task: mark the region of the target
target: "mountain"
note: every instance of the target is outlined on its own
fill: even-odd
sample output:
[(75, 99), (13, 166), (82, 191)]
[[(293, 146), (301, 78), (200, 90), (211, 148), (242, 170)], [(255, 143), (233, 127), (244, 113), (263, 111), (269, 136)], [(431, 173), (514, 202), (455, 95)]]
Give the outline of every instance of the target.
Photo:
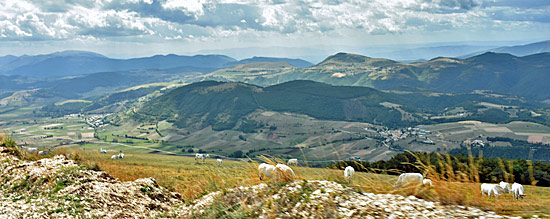
[(239, 60), (238, 62), (233, 62), (225, 64), (226, 67), (229, 67), (242, 64), (256, 63), (263, 62), (285, 62), (289, 63), (289, 64), (299, 68), (304, 68), (313, 66), (314, 64), (311, 63), (307, 61), (300, 59), (279, 58), (269, 57), (258, 57), (254, 56), (254, 57), (246, 59)]
[(96, 53), (77, 51), (64, 51), (45, 55), (29, 56), (23, 56), (15, 58), (4, 58), (0, 59), (4, 64), (0, 66), (0, 74), (5, 75), (19, 75), (31, 77), (42, 78), (60, 77), (92, 73), (101, 72), (107, 72), (137, 70), (162, 69), (167, 69), (181, 67), (188, 67), (209, 68), (213, 69), (218, 68), (229, 62), (235, 62), (236, 60), (230, 57), (221, 55), (197, 55), (191, 56), (167, 55), (158, 55), (150, 57), (129, 59), (112, 59)]
[(346, 53), (340, 53), (330, 56), (320, 63), (314, 66), (302, 69), (285, 67), (279, 68), (266, 68), (260, 69), (256, 66), (236, 66), (232, 68), (224, 69), (201, 76), (206, 80), (239, 81), (264, 86), (295, 80), (310, 80), (337, 85), (365, 86), (380, 89), (399, 89), (405, 86), (444, 92), (471, 92), (477, 90), (490, 90), (497, 93), (522, 96), (537, 100), (543, 100), (550, 99), (550, 87), (546, 85), (550, 78), (550, 53), (543, 53), (521, 57), (507, 54), (489, 52), (466, 59), (438, 57), (425, 62), (403, 63), (387, 59), (375, 58)]
[[(430, 122), (427, 118), (431, 115), (441, 114), (449, 108), (460, 107), (471, 109), (472, 115), (479, 116), (479, 120), (490, 119), (481, 117), (490, 115), (477, 110), (481, 107), (473, 107), (476, 103), (489, 102), (496, 104), (519, 106), (532, 108), (537, 105), (531, 105), (520, 99), (493, 97), (489, 95), (479, 94), (389, 93), (366, 87), (344, 86), (335, 86), (318, 82), (297, 80), (266, 87), (262, 87), (254, 85), (236, 82), (223, 82), (207, 81), (190, 84), (173, 90), (146, 103), (139, 111), (139, 115), (151, 118), (156, 121), (166, 120), (171, 121), (178, 127), (195, 127), (199, 129), (210, 126), (215, 130), (223, 130), (236, 128), (240, 123), (245, 122), (248, 115), (259, 110), (304, 114), (314, 118), (324, 120), (365, 122), (390, 126), (402, 126)], [(508, 112), (501, 111), (495, 112), (490, 113), (502, 114), (504, 120), (509, 119)]]
[(496, 47), (494, 46), (487, 46), (465, 45), (447, 45), (445, 46), (433, 46), (425, 47), (397, 49), (390, 51), (364, 51), (363, 54), (368, 54), (369, 56), (382, 57), (394, 60), (398, 60), (402, 62), (413, 62), (407, 60), (420, 60), (424, 59), (428, 60), (437, 57), (441, 56), (448, 57), (457, 57), (462, 56), (466, 54), (470, 54), (475, 52), (488, 50)]
[(545, 40), (547, 41), (544, 41), (528, 44), (516, 46), (501, 47), (494, 49), (490, 50), (490, 51), (502, 53), (509, 53), (513, 55), (519, 56), (523, 56), (535, 54), (539, 53), (550, 52), (550, 40)]
[(523, 45), (511, 46), (507, 46), (490, 49), (486, 50), (482, 50), (477, 52), (468, 54), (469, 55), (460, 56), (460, 58), (468, 58), (484, 53), (489, 52), (504, 53), (508, 53), (517, 56), (526, 56), (535, 54), (539, 53), (543, 53), (550, 52), (550, 40), (546, 40), (546, 41), (537, 42)]
[(11, 55), (7, 55), (5, 56), (0, 57), (0, 66), (1, 66), (7, 63), (11, 62), (19, 57)]
[[(331, 49), (320, 46), (314, 48), (304, 47), (292, 47), (270, 46), (265, 47), (254, 47), (234, 48), (196, 51), (196, 53), (203, 54), (223, 54), (239, 59), (246, 59), (249, 57), (257, 56), (266, 57), (282, 57), (297, 58), (305, 60), (316, 63), (320, 61), (328, 55), (340, 50)], [(343, 48), (338, 48), (341, 50)]]
[(37, 83), (35, 82), (39, 80), (22, 76), (12, 75), (14, 76), (8, 76), (0, 75), (0, 92), (5, 91), (12, 91), (28, 89), (33, 87), (33, 83)]

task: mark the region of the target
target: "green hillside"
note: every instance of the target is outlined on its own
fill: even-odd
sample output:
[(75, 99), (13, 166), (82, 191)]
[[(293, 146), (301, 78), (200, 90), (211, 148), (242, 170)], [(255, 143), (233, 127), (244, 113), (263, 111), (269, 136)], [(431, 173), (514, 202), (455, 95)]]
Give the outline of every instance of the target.
[(469, 92), (477, 90), (490, 90), (494, 92), (525, 97), (537, 100), (545, 100), (550, 98), (550, 88), (546, 83), (550, 78), (550, 53), (543, 53), (521, 57), (517, 57), (509, 54), (488, 52), (480, 55), (465, 59), (445, 58), (436, 58), (426, 62), (410, 63), (401, 63), (386, 59), (372, 58), (353, 54), (339, 53), (329, 57), (322, 62), (312, 67), (300, 69), (284, 67), (278, 68), (261, 66), (253, 64), (220, 70), (200, 77), (207, 79), (244, 82), (263, 86), (267, 86), (294, 80), (310, 80), (337, 85), (365, 86), (380, 89), (400, 89), (404, 86), (420, 88), (443, 92)]
[[(303, 114), (322, 120), (349, 121), (365, 122), (393, 127), (400, 127), (422, 123), (433, 123), (455, 119), (474, 119), (491, 122), (508, 122), (515, 119), (546, 123), (545, 116), (531, 117), (529, 109), (535, 108), (539, 105), (515, 98), (498, 97), (482, 94), (390, 93), (366, 87), (344, 86), (335, 86), (318, 82), (297, 80), (263, 88), (255, 85), (231, 82), (216, 82), (212, 81), (200, 82), (178, 88), (148, 102), (139, 110), (138, 119), (148, 119), (152, 121), (168, 120), (179, 127), (194, 127), (198, 129), (210, 126), (215, 130), (223, 130), (235, 128), (240, 121), (245, 121), (247, 115), (257, 110), (262, 110)], [(457, 109), (463, 111), (460, 117), (444, 117), (453, 113)], [(491, 106), (511, 106), (493, 109), (480, 105), (486, 102)]]
[[(118, 104), (120, 107), (125, 104), (129, 105), (129, 101), (135, 101), (137, 98), (145, 96), (159, 90), (165, 87), (160, 85), (156, 86), (152, 85), (154, 86), (141, 87), (134, 89), (129, 89), (112, 93), (104, 96), (94, 101), (64, 101), (60, 103), (52, 103), (45, 106), (35, 111), (34, 114), (36, 116), (40, 116), (59, 117), (65, 115), (79, 113), (84, 113), (110, 106)], [(113, 107), (112, 106), (113, 110), (106, 110), (108, 111), (113, 112), (120, 111), (115, 109), (118, 107)]]

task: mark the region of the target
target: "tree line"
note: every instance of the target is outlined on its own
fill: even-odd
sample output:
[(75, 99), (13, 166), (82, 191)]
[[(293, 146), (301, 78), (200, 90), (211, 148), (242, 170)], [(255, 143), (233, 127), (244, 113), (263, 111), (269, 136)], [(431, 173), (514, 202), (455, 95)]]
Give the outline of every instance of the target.
[(501, 181), (516, 182), (522, 184), (542, 186), (550, 187), (550, 163), (538, 161), (530, 161), (523, 159), (515, 159), (493, 158), (468, 156), (463, 153), (454, 155), (433, 153), (417, 152), (403, 152), (386, 161), (383, 160), (374, 162), (358, 161), (343, 161), (333, 165), (331, 167), (342, 169), (348, 166), (354, 167), (356, 171), (371, 172), (382, 174), (397, 175), (404, 172), (416, 172), (426, 174), (428, 169), (432, 170), (441, 177), (454, 180), (489, 183), (497, 183)]

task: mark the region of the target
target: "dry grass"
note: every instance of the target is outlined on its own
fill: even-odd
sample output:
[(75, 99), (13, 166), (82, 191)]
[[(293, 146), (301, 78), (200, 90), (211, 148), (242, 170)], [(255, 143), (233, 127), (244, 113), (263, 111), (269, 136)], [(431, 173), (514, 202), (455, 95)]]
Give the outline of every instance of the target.
[[(428, 200), (439, 201), (443, 203), (479, 207), (485, 210), (489, 210), (494, 211), (500, 214), (511, 215), (528, 215), (537, 214), (550, 215), (550, 188), (524, 185), (525, 193), (529, 195), (523, 200), (513, 200), (512, 194), (503, 194), (497, 201), (493, 198), (490, 199), (481, 195), (479, 170), (481, 168), (481, 160), (474, 162), (473, 156), (470, 156), (470, 165), (460, 163), (459, 169), (453, 169), (451, 156), (447, 154), (443, 155), (438, 154), (437, 161), (438, 165), (443, 168), (438, 172), (432, 164), (419, 162), (412, 164), (425, 171), (425, 175), (433, 181), (434, 187), (430, 188), (417, 189), (411, 192), (410, 188), (405, 192)], [(501, 160), (499, 165), (504, 172), (505, 181), (511, 184), (514, 182), (512, 172), (513, 170), (511, 162), (507, 164)], [(530, 167), (531, 175), (534, 176)], [(416, 160), (421, 160), (418, 156)]]
[[(394, 187), (396, 176), (380, 174), (356, 172), (351, 182), (344, 178), (342, 170), (322, 168), (292, 167), (297, 175), (296, 179), (319, 180), (329, 180), (353, 187), (360, 191), (378, 193), (388, 193), (406, 195), (412, 195), (429, 200), (438, 201), (448, 204), (456, 204), (468, 206), (476, 206), (486, 210), (491, 210), (500, 214), (511, 215), (550, 215), (550, 188), (531, 186), (524, 186), (527, 195), (524, 200), (514, 201), (511, 194), (505, 194), (497, 200), (481, 197), (479, 177), (474, 176), (477, 170), (475, 165), (459, 170), (454, 170), (449, 165), (444, 167), (442, 172), (435, 172), (431, 164), (416, 164), (424, 167), (429, 178), (433, 180), (434, 188), (414, 185), (403, 188)], [(111, 160), (109, 155), (101, 154), (95, 151), (59, 151), (63, 153), (72, 153), (87, 165), (97, 165), (101, 169), (124, 181), (133, 180), (140, 178), (153, 177), (163, 186), (180, 193), (186, 201), (190, 201), (210, 192), (223, 190), (234, 187), (251, 185), (260, 183), (257, 168), (259, 163), (224, 160), (223, 167), (218, 167), (215, 159), (207, 159), (205, 164), (196, 163), (194, 158), (188, 157), (138, 153), (127, 153), (124, 159), (116, 160)], [(262, 161), (270, 164), (285, 163), (281, 160), (265, 156)], [(450, 162), (450, 158), (443, 155), (440, 160), (441, 164)]]

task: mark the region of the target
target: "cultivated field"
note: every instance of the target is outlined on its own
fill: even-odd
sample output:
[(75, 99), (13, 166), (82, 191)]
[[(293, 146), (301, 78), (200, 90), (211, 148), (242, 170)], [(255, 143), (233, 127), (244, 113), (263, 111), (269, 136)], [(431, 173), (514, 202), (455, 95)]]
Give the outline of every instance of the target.
[[(201, 150), (210, 153), (227, 156), (238, 150), (251, 157), (263, 154), (270, 154), (286, 158), (306, 158), (313, 163), (329, 160), (345, 160), (356, 156), (368, 161), (386, 160), (403, 150), (431, 152), (446, 152), (461, 145), (464, 140), (476, 138), (481, 135), (487, 137), (504, 137), (536, 143), (550, 143), (550, 127), (528, 122), (514, 122), (507, 124), (494, 124), (471, 121), (438, 124), (425, 126), (426, 136), (410, 137), (393, 142), (393, 146), (398, 146), (402, 149), (391, 148), (374, 139), (377, 134), (375, 129), (380, 127), (366, 123), (318, 120), (302, 115), (273, 112), (260, 112), (250, 115), (250, 119), (269, 125), (259, 131), (248, 133), (235, 130), (214, 131), (209, 127), (202, 129), (179, 129), (168, 121), (152, 122), (138, 122), (128, 119), (116, 126), (108, 125), (95, 129), (86, 123), (84, 118), (73, 117), (24, 119), (20, 120), (12, 119), (0, 123), (0, 129), (13, 132), (15, 140), (20, 144), (46, 148), (53, 147), (61, 147), (87, 144), (94, 146), (126, 151), (160, 151), (178, 154), (191, 154)], [(509, 146), (507, 142), (494, 142), (493, 146)], [(422, 143), (426, 138), (432, 139), (433, 144)]]

